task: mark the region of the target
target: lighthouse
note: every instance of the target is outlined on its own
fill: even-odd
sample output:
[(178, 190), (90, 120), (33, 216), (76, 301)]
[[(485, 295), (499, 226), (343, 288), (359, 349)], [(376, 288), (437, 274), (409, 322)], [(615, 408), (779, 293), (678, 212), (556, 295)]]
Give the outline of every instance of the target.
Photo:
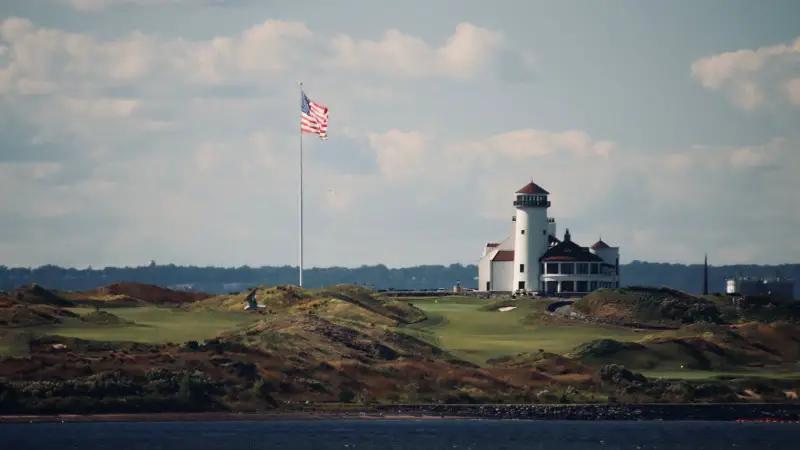
[(540, 284), (541, 276), (539, 258), (549, 249), (549, 232), (548, 209), (550, 205), (548, 198), (549, 192), (531, 181), (515, 193), (513, 205), (516, 209), (515, 222), (513, 280), (512, 287), (514, 291), (533, 292), (538, 292), (542, 290)]

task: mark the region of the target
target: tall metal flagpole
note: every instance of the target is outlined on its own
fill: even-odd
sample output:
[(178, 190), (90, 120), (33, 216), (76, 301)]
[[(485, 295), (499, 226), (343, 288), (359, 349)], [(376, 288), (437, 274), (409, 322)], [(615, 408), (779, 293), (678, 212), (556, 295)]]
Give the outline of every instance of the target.
[[(299, 283), (299, 287), (303, 287), (303, 136), (302, 123), (300, 129), (300, 139), (299, 184)], [(301, 103), (302, 105), (303, 95), (302, 88), (303, 84), (301, 80), (298, 83), (301, 95)]]

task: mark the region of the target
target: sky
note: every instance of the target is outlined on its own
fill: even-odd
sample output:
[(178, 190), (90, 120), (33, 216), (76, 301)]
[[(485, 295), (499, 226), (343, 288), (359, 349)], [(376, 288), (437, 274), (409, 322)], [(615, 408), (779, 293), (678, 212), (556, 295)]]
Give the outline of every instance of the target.
[(514, 192), (532, 180), (548, 190), (560, 235), (569, 227), (573, 241), (589, 246), (599, 238), (620, 248), (621, 260), (699, 263), (707, 252), (712, 265), (800, 263), (800, 2), (789, 0), (558, 1), (500, 0), (421, 1), (385, 2), (370, 0), (0, 0), (0, 265), (135, 266), (149, 263), (229, 266), (298, 265), (300, 80), (309, 98), (329, 108), (328, 141), (307, 133), (302, 139), (304, 159), (304, 262), (306, 267), (476, 263), (486, 242), (503, 240), (508, 232)]

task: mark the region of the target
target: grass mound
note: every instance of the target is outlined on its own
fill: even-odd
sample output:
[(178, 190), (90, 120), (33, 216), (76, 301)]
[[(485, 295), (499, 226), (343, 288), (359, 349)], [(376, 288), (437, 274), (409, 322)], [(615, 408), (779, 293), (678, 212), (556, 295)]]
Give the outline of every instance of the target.
[(593, 373), (594, 369), (588, 367), (580, 362), (553, 353), (542, 351), (532, 353), (521, 353), (514, 355), (491, 359), (486, 362), (495, 368), (534, 368), (543, 373), (563, 375), (568, 374), (586, 374)]
[(75, 306), (75, 303), (52, 291), (44, 288), (34, 283), (21, 287), (10, 293), (9, 297), (17, 302), (38, 305), (47, 305), (62, 308)]
[(114, 314), (104, 311), (96, 310), (80, 317), (83, 322), (101, 325), (115, 325), (132, 324), (133, 322), (124, 319)]
[[(294, 286), (288, 285), (269, 287), (263, 286), (256, 288), (257, 303), (265, 307), (258, 312), (274, 313), (292, 313), (313, 311), (314, 314), (327, 317), (333, 320), (337, 319), (392, 326), (419, 322), (425, 318), (424, 312), (408, 303), (384, 297), (366, 288), (350, 285), (339, 285), (321, 289), (305, 290)], [(246, 299), (248, 292), (215, 296), (190, 305), (189, 310), (242, 311), (247, 303)]]
[(5, 307), (0, 308), (0, 326), (14, 328), (32, 327), (46, 325), (53, 325), (62, 323), (63, 319), (69, 317), (77, 317), (77, 315), (66, 310), (46, 305), (30, 305), (22, 303), (17, 303), (9, 304), (7, 302)]
[(212, 296), (210, 294), (189, 292), (176, 291), (158, 286), (146, 284), (129, 282), (116, 283), (100, 288), (78, 293), (77, 295), (88, 300), (102, 300), (117, 301), (134, 299), (147, 304), (166, 306), (189, 304), (204, 300)]
[(718, 326), (707, 324), (696, 324), (651, 335), (638, 342), (621, 342), (609, 339), (594, 340), (576, 347), (568, 356), (590, 364), (603, 364), (618, 363), (639, 370), (670, 370), (687, 369), (732, 371), (748, 367), (788, 365), (795, 363), (800, 357), (800, 327), (789, 323), (763, 324), (752, 323), (738, 326)]
[(329, 287), (309, 291), (314, 297), (328, 298), (340, 300), (356, 305), (381, 316), (387, 317), (400, 323), (408, 324), (419, 322), (425, 319), (425, 313), (408, 302), (397, 300), (379, 295), (374, 291), (360, 286), (352, 285), (336, 285)]
[[(313, 296), (308, 294), (301, 288), (289, 285), (283, 286), (260, 286), (256, 288), (257, 303), (261, 305), (265, 305), (265, 309), (269, 312), (275, 312), (300, 305), (313, 299)], [(191, 310), (222, 311), (242, 311), (247, 304), (246, 297), (250, 291), (246, 291), (237, 293), (213, 296), (187, 306)]]
[(302, 357), (325, 361), (348, 359), (365, 362), (395, 360), (402, 357), (425, 358), (452, 357), (440, 349), (411, 336), (393, 331), (386, 327), (337, 322), (314, 314), (299, 314), (270, 316), (240, 331), (227, 333), (223, 337), (246, 346), (260, 349), (265, 351), (299, 355)]
[(716, 305), (709, 300), (666, 287), (657, 288), (645, 287), (627, 287), (625, 288), (603, 288), (588, 294), (573, 304), (573, 309), (578, 312), (590, 316), (617, 321), (648, 324), (675, 325), (703, 322), (722, 323), (720, 312)]

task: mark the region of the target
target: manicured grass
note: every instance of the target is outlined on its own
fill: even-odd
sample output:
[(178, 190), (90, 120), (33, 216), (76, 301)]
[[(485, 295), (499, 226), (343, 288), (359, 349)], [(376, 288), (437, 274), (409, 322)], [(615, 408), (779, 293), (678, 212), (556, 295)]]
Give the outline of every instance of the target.
[(479, 364), (485, 364), (487, 359), (524, 352), (535, 352), (541, 349), (550, 352), (563, 354), (580, 344), (594, 339), (609, 338), (625, 341), (634, 341), (643, 338), (646, 334), (627, 329), (603, 327), (579, 323), (559, 324), (531, 321), (521, 322), (525, 317), (537, 312), (528, 305), (504, 312), (484, 311), (480, 309), (493, 301), (468, 297), (445, 297), (437, 299), (425, 298), (408, 300), (428, 314), (428, 320), (402, 329), (406, 332), (452, 352), (460, 357)]
[[(60, 325), (33, 328), (32, 331), (40, 335), (46, 334), (94, 340), (127, 341), (145, 343), (180, 343), (190, 340), (202, 340), (211, 338), (221, 333), (242, 327), (257, 320), (259, 316), (251, 316), (243, 313), (207, 311), (185, 311), (177, 309), (153, 307), (136, 307), (132, 308), (116, 308), (108, 311), (135, 324), (99, 325), (87, 323), (77, 320), (70, 320)], [(93, 308), (71, 308), (70, 311), (83, 315), (92, 312)]]

